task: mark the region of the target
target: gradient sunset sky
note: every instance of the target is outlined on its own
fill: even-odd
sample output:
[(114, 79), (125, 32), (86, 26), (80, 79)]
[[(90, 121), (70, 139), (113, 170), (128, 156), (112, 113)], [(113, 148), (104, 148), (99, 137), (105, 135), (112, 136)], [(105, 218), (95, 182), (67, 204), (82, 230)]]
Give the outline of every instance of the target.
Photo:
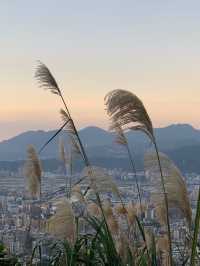
[(104, 109), (104, 97), (107, 92), (113, 89), (122, 88), (130, 90), (139, 96), (143, 101), (156, 127), (164, 126), (173, 123), (189, 123), (198, 128), (200, 123), (200, 1), (168, 0), (125, 1), (111, 0), (92, 1), (42, 0), (29, 1), (19, 0), (1, 0), (0, 5), (0, 84), (1, 88), (0, 107), (0, 140), (5, 139), (27, 130), (42, 129), (46, 130), (60, 127), (61, 121), (58, 111), (62, 105), (58, 97), (38, 87), (37, 83), (34, 79), (34, 70), (37, 64), (37, 60), (44, 62), (50, 69), (56, 78), (63, 92), (72, 114), (79, 128), (91, 125), (107, 128), (108, 119)]

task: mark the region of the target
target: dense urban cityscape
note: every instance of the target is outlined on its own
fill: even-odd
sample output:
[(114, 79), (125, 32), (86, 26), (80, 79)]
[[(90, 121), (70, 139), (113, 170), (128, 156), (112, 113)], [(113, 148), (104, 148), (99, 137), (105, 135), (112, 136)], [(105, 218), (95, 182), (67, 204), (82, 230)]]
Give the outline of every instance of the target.
[[(21, 262), (26, 263), (26, 255), (29, 256), (37, 242), (45, 236), (48, 239), (44, 232), (39, 231), (39, 223), (44, 224), (51, 215), (55, 214), (55, 208), (54, 203), (65, 196), (66, 181), (66, 177), (61, 174), (56, 173), (44, 172), (42, 176), (42, 198), (41, 202), (31, 200), (26, 187), (26, 179), (19, 170), (19, 173), (4, 171), (0, 171), (0, 240), (5, 244), (7, 249), (10, 254), (14, 254), (19, 257)], [(143, 215), (143, 220), (146, 227), (149, 228), (153, 227), (158, 233), (160, 226), (156, 221), (155, 210), (150, 201), (151, 192), (153, 188), (149, 185), (144, 173), (145, 172), (137, 172), (137, 177), (138, 175), (143, 201), (145, 207)], [(132, 201), (137, 203), (137, 193), (134, 180), (134, 175), (132, 172), (128, 172), (118, 169), (113, 169), (108, 171), (110, 175), (112, 175), (119, 188), (125, 202)], [(176, 213), (173, 214), (172, 233), (174, 243), (178, 245), (179, 249), (184, 247), (184, 242), (186, 241), (187, 231), (184, 221), (180, 222), (179, 215)], [(200, 185), (200, 175), (193, 173), (187, 173), (185, 178), (191, 203), (193, 217), (195, 215), (196, 203), (199, 185)], [(31, 234), (27, 241), (27, 228), (31, 217), (32, 222), (31, 229)], [(73, 176), (74, 181), (78, 179), (80, 175)], [(178, 256), (180, 251), (175, 249), (174, 253)], [(48, 256), (48, 250), (46, 255)]]

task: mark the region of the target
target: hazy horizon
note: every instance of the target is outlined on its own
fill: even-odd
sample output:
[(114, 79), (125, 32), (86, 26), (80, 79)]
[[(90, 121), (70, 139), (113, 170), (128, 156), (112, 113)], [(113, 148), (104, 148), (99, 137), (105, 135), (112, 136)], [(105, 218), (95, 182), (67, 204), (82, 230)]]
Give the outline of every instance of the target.
[(1, 58), (0, 66), (1, 70), (0, 81), (1, 87), (0, 110), (0, 140), (6, 139), (21, 132), (34, 129), (51, 129), (58, 128), (61, 123), (59, 109), (63, 106), (59, 98), (40, 88), (34, 78), (34, 71), (38, 60), (44, 62), (50, 69), (59, 83), (75, 121), (79, 128), (93, 124), (104, 128), (108, 127), (108, 118), (106, 114), (103, 100), (106, 93), (113, 89), (120, 88), (131, 90), (142, 99), (149, 113), (155, 127), (162, 127), (174, 123), (188, 123), (199, 129), (200, 105), (200, 77), (198, 69), (200, 58), (199, 44), (200, 40), (200, 18), (199, 14), (200, 2), (194, 1), (157, 1), (103, 1), (99, 2), (91, 1), (62, 1), (57, 2), (43, 1), (28, 2), (23, 0), (19, 1), (2, 1), (0, 10), (1, 44), (0, 54)]

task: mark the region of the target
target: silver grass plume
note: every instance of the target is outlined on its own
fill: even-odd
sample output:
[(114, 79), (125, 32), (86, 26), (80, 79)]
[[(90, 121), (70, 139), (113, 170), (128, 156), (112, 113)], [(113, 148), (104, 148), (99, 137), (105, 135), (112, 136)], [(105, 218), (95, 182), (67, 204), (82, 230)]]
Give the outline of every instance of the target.
[(69, 135), (69, 138), (71, 139), (69, 139), (71, 147), (71, 151), (72, 155), (77, 156), (81, 156), (83, 158), (81, 151), (81, 149), (76, 137), (77, 136), (71, 135)]
[(65, 121), (64, 125), (44, 144), (40, 150), (40, 153), (55, 137), (56, 136), (61, 132), (64, 127), (67, 127), (67, 130), (72, 134), (76, 135), (77, 140), (80, 146), (81, 151), (84, 161), (85, 165), (89, 167), (90, 163), (85, 152), (85, 150), (73, 121), (66, 103), (62, 94), (62, 92), (58, 85), (58, 84), (50, 71), (44, 63), (39, 62), (35, 73), (35, 77), (38, 81), (40, 86), (44, 88), (45, 89), (49, 90), (53, 93), (59, 95), (64, 105), (65, 109), (66, 110), (61, 110), (61, 114)]
[[(190, 229), (192, 219), (191, 208), (186, 186), (185, 182), (180, 171), (165, 153), (159, 153), (160, 161), (161, 159), (161, 164), (163, 171), (165, 186), (168, 199), (169, 208), (176, 208), (180, 210), (183, 215), (186, 219)], [(144, 162), (146, 174), (150, 177), (155, 189), (153, 193), (152, 200), (155, 206), (158, 218), (162, 224), (166, 224), (166, 211), (165, 207), (163, 194), (161, 188), (162, 185), (159, 181), (159, 170), (157, 162), (157, 158), (156, 153), (151, 152), (146, 154)]]
[(137, 211), (133, 202), (129, 202), (127, 205), (126, 210), (127, 208), (127, 216), (129, 224), (129, 225), (133, 225), (134, 224), (136, 219)]
[(24, 170), (24, 174), (27, 179), (28, 187), (28, 189), (32, 197), (36, 197), (36, 196), (40, 197), (41, 195), (41, 179), (42, 173), (40, 161), (38, 157), (35, 148), (32, 146), (34, 145), (29, 145), (27, 149), (27, 159), (25, 163)]
[(41, 148), (39, 152), (40, 154), (48, 144), (59, 134), (68, 123), (73, 124), (72, 118), (71, 117), (67, 106), (63, 96), (62, 93), (61, 89), (59, 88), (58, 84), (50, 71), (47, 67), (46, 65), (39, 61), (38, 65), (35, 72), (35, 77), (38, 82), (40, 87), (42, 87), (47, 90), (51, 91), (52, 93), (57, 95), (61, 98), (62, 102), (64, 105), (68, 119), (64, 124)]
[(70, 202), (65, 199), (62, 199), (61, 201), (57, 203), (57, 207), (55, 215), (52, 216), (48, 221), (47, 231), (54, 236), (59, 239), (63, 239), (68, 240), (71, 244), (75, 242), (76, 233), (76, 229), (75, 216), (71, 206)]
[(101, 193), (108, 192), (112, 191), (114, 195), (118, 196), (119, 198), (120, 194), (120, 193), (116, 184), (113, 180), (113, 177), (107, 173), (108, 172), (100, 167), (96, 167), (94, 166), (92, 167), (85, 167), (82, 174), (83, 177), (87, 177), (86, 180), (88, 180), (90, 189), (91, 189), (96, 193)]
[(164, 194), (164, 199), (166, 211), (167, 224), (167, 228), (169, 240), (170, 250), (170, 265), (173, 265), (172, 257), (171, 234), (169, 216), (168, 203), (167, 194), (165, 188), (160, 160), (156, 140), (154, 135), (152, 123), (150, 118), (141, 100), (137, 96), (130, 92), (122, 89), (118, 89), (110, 92), (106, 95), (105, 99), (105, 103), (107, 107), (107, 112), (111, 119), (112, 123), (117, 123), (124, 129), (129, 129), (137, 131), (141, 131), (145, 133), (150, 139), (154, 145), (156, 151), (159, 168), (160, 172), (160, 176), (162, 185), (162, 190)]
[(72, 188), (71, 195), (72, 193), (70, 200), (70, 202), (74, 203), (75, 202), (85, 203), (85, 199), (83, 193), (82, 193), (80, 185), (76, 185)]
[(119, 225), (117, 220), (115, 216), (113, 215), (111, 216), (109, 216), (106, 220), (108, 227), (112, 235), (114, 236), (118, 235), (119, 229)]
[(126, 235), (120, 230), (119, 235), (119, 236), (116, 240), (116, 244), (115, 242), (117, 252), (122, 259), (122, 260), (125, 264), (126, 266), (127, 260), (127, 252), (128, 248), (130, 250), (131, 247), (130, 247), (128, 242), (130, 241), (128, 240)]
[(114, 209), (115, 216), (117, 217), (118, 224), (119, 230), (124, 231), (129, 235), (130, 233), (130, 225), (128, 217), (128, 212), (126, 207), (124, 203), (122, 202), (120, 203), (115, 204)]
[(158, 252), (159, 251), (163, 251), (167, 252), (169, 251), (168, 246), (168, 238), (166, 234), (165, 234), (161, 236), (159, 236), (156, 240), (156, 244)]
[(38, 81), (40, 86), (51, 91), (53, 93), (59, 95), (64, 105), (65, 109), (66, 110), (61, 109), (61, 113), (62, 117), (65, 122), (63, 126), (49, 139), (43, 146), (40, 151), (42, 151), (49, 143), (63, 128), (64, 127), (66, 127), (68, 131), (72, 134), (76, 135), (78, 141), (83, 155), (84, 161), (87, 166), (91, 165), (90, 164), (79, 136), (76, 128), (73, 121), (66, 103), (62, 94), (62, 92), (57, 83), (55, 79), (46, 65), (40, 62), (39, 63), (35, 73), (35, 77)]
[(66, 124), (65, 128), (68, 134), (69, 134), (71, 147), (72, 147), (72, 151), (74, 154), (78, 154), (82, 155), (81, 148), (78, 141), (76, 134), (76, 130), (73, 123), (72, 122), (69, 117), (66, 111), (62, 109), (60, 111), (61, 117), (64, 123), (67, 123), (65, 122), (70, 121)]
[(153, 231), (152, 233), (151, 229), (147, 228), (149, 229), (145, 228), (144, 231), (146, 242), (147, 249), (150, 250), (152, 248), (153, 240)]
[(125, 216), (127, 214), (127, 210), (126, 209), (122, 203), (117, 203), (114, 207), (114, 209), (115, 213), (119, 216)]
[(60, 111), (61, 117), (64, 123), (67, 123), (65, 122), (70, 121), (66, 124), (65, 128), (67, 132), (68, 133), (74, 135), (76, 134), (74, 125), (71, 119), (70, 118), (69, 114), (63, 109), (61, 107)]
[(59, 95), (61, 94), (60, 88), (59, 88), (57, 83), (50, 71), (43, 63), (39, 62), (39, 63), (36, 69), (35, 76), (35, 77), (38, 81), (41, 87), (45, 87), (43, 88), (48, 89), (53, 93)]
[[(75, 127), (72, 119), (70, 119), (69, 113), (62, 109), (60, 111), (61, 117), (63, 121), (66, 125), (65, 128), (70, 137), (70, 142), (72, 149), (72, 153), (76, 155), (81, 155), (81, 156), (83, 160), (87, 166), (90, 165), (90, 164), (87, 157), (86, 152), (85, 154), (84, 148), (80, 139), (77, 131)], [(67, 122), (68, 120), (68, 124)]]
[(117, 220), (114, 214), (110, 200), (107, 200), (103, 201), (102, 208), (103, 206), (103, 212), (105, 216), (106, 222), (110, 231), (113, 236), (116, 236), (118, 233), (119, 229), (119, 225)]
[(110, 200), (107, 199), (103, 201), (102, 205), (105, 216), (107, 218), (111, 216), (113, 216), (113, 212), (112, 205)]
[(90, 203), (88, 203), (87, 206), (87, 211), (90, 216), (94, 216), (98, 218), (100, 218), (101, 214), (101, 210), (100, 208), (96, 203), (92, 202)]
[(154, 140), (154, 137), (152, 123), (144, 106), (142, 102), (137, 96), (130, 92), (125, 90), (118, 89), (110, 92), (106, 95), (105, 99), (105, 103), (107, 108), (107, 112), (110, 117), (111, 117), (112, 121), (112, 123), (117, 123), (120, 127), (128, 129), (137, 130), (139, 130), (147, 134), (151, 139), (152, 140)]
[(58, 85), (58, 84), (50, 71), (47, 67), (46, 65), (39, 61), (39, 63), (36, 69), (35, 76), (35, 77), (38, 82), (40, 86), (47, 90), (50, 90), (52, 93), (57, 95), (60, 96), (63, 103), (70, 119), (71, 119), (70, 114), (65, 101), (62, 94), (61, 90)]
[(120, 125), (116, 122), (117, 123), (111, 123), (110, 128), (109, 126), (109, 130), (114, 131), (115, 131), (116, 135), (115, 142), (120, 145), (123, 145), (124, 146), (128, 144), (127, 140), (122, 129)]
[(165, 233), (165, 235), (158, 237), (156, 241), (156, 248), (157, 252), (160, 257), (162, 261), (162, 265), (164, 266), (168, 266), (170, 265), (169, 252), (169, 242), (168, 237)]

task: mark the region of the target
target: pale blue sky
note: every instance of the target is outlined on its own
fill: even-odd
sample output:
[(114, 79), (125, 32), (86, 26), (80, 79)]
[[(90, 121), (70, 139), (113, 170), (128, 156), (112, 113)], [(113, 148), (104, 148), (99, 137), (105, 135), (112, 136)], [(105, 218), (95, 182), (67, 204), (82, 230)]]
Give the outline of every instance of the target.
[(49, 1), (0, 0), (0, 6), (0, 59), (0, 67), (1, 71), (0, 80), (1, 91), (0, 108), (0, 139), (8, 137), (25, 130), (38, 128), (45, 129), (56, 128), (60, 123), (60, 118), (57, 111), (60, 107), (59, 99), (52, 95), (39, 89), (33, 78), (34, 68), (38, 59), (42, 61), (48, 65), (63, 88), (64, 94), (77, 123), (81, 127), (93, 124), (107, 128), (107, 118), (104, 110), (103, 97), (110, 89), (121, 88), (130, 89), (142, 98), (151, 116), (155, 126), (163, 126), (171, 123), (184, 122), (199, 127), (200, 107), (200, 77), (199, 73), (200, 57), (200, 1), (156, 1), (152, 0), (138, 1)]

